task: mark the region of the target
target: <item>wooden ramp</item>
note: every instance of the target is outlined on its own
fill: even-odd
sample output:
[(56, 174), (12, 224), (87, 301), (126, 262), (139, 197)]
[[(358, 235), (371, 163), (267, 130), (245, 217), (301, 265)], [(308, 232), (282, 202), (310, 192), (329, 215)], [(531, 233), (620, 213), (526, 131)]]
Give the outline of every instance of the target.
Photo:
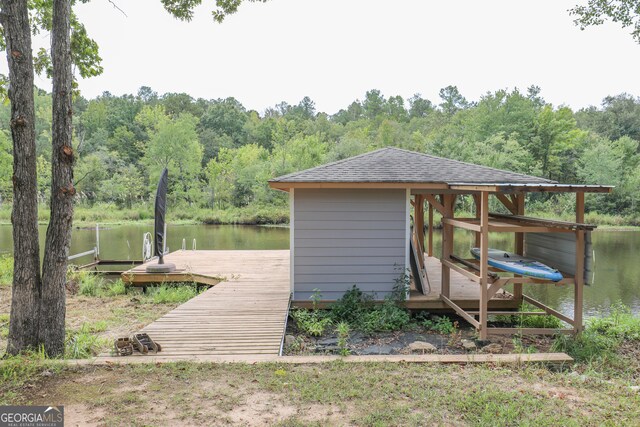
[[(290, 293), (289, 262), (289, 251), (186, 251), (182, 250), (166, 255), (164, 261), (176, 264), (177, 271), (171, 275), (184, 275), (185, 279), (190, 274), (205, 275), (221, 280), (218, 284), (168, 313), (142, 329), (162, 346), (162, 350), (155, 358), (172, 359), (176, 360), (221, 355), (279, 355), (288, 313)], [(141, 265), (123, 274), (129, 276), (145, 277), (145, 265)], [(117, 358), (122, 361), (136, 357), (148, 357), (134, 354), (134, 356)], [(97, 358), (109, 358), (107, 354)]]

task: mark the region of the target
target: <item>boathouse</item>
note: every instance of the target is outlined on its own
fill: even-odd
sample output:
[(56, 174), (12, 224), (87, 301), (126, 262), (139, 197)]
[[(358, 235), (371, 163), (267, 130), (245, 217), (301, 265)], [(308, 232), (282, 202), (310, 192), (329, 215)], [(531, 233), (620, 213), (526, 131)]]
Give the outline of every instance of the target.
[[(414, 285), (408, 296), (407, 307), (420, 308), (420, 302), (437, 300), (445, 308), (453, 310), (477, 328), (481, 337), (486, 337), (486, 317), (502, 307), (512, 308), (526, 301), (570, 324), (573, 332), (582, 328), (582, 289), (589, 272), (589, 232), (596, 227), (584, 223), (584, 192), (611, 192), (611, 187), (595, 185), (572, 185), (541, 178), (395, 148), (384, 148), (375, 151), (272, 179), (269, 183), (272, 188), (288, 192), (290, 199), (290, 285), (294, 304), (304, 305), (316, 291), (324, 301), (335, 301), (354, 285), (381, 300), (388, 295), (404, 271), (412, 271)], [(523, 283), (551, 284), (555, 282), (502, 273), (488, 266), (489, 232), (513, 232), (515, 253), (535, 254), (536, 258), (562, 271), (564, 278), (559, 284), (575, 286), (575, 313), (572, 319), (523, 294)], [(568, 192), (576, 194), (576, 222), (542, 220), (525, 216), (525, 194), (529, 192)], [(469, 258), (468, 249), (454, 254), (454, 228), (469, 230), (475, 234), (475, 246), (481, 248), (480, 262)], [(472, 197), (475, 214), (472, 218), (458, 218), (455, 214), (456, 199), (464, 195)], [(442, 250), (437, 258), (433, 254), (434, 209), (442, 216)], [(509, 214), (489, 212), (489, 197), (495, 198)], [(475, 298), (456, 298), (456, 293), (472, 293)], [(566, 243), (562, 252), (556, 250), (558, 240)], [(539, 329), (524, 332), (538, 333), (553, 332)], [(511, 332), (492, 327), (492, 333)], [(504, 289), (509, 284), (510, 293)]]

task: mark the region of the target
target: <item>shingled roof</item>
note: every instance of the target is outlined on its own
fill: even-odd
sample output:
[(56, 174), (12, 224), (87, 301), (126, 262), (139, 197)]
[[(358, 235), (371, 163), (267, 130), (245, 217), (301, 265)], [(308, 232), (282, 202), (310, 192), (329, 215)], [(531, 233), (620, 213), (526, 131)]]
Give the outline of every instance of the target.
[(433, 183), (441, 183), (450, 185), (463, 184), (467, 185), (480, 184), (528, 185), (557, 184), (556, 181), (478, 165), (392, 147), (389, 147), (275, 178), (269, 182), (276, 183)]

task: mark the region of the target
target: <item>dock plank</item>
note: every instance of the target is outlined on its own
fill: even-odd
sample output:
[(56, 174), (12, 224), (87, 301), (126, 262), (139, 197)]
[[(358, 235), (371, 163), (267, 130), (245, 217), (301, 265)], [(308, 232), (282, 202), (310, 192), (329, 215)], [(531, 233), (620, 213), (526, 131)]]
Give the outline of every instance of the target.
[[(162, 277), (170, 281), (191, 281), (198, 277), (208, 277), (219, 282), (214, 286), (171, 311), (145, 327), (140, 331), (147, 333), (162, 346), (162, 352), (153, 356), (165, 359), (180, 359), (186, 357), (213, 357), (223, 355), (279, 355), (289, 304), (290, 293), (289, 270), (289, 251), (199, 251), (181, 250), (165, 255), (165, 261), (176, 265), (177, 272)], [(158, 279), (158, 274), (146, 274), (146, 266), (154, 260), (133, 268), (122, 274), (124, 279), (136, 284), (147, 283)], [(152, 357), (136, 354), (117, 359), (123, 361), (140, 357)], [(97, 360), (108, 360), (111, 355), (103, 354)]]

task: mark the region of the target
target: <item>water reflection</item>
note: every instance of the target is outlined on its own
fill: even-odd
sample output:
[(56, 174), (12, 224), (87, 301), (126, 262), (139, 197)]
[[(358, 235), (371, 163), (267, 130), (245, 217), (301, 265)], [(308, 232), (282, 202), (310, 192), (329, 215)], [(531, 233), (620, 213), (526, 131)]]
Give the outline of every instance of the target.
[[(595, 271), (595, 283), (584, 290), (585, 314), (589, 316), (608, 309), (613, 302), (620, 301), (631, 307), (634, 312), (640, 314), (640, 263), (636, 259), (640, 249), (640, 231), (603, 231), (593, 233), (593, 246), (596, 254)], [(180, 249), (184, 238), (188, 249), (192, 248), (192, 239), (197, 239), (197, 249), (287, 249), (289, 245), (289, 229), (281, 227), (182, 225), (175, 226), (168, 227), (168, 245), (170, 250)], [(100, 228), (100, 258), (105, 259), (141, 259), (142, 237), (145, 232), (152, 232), (154, 228), (150, 225), (125, 225)], [(573, 286), (525, 285), (525, 292), (566, 314), (573, 314)], [(78, 253), (94, 248), (96, 239), (94, 228), (73, 229), (71, 253)], [(454, 253), (468, 258), (470, 248), (473, 244), (473, 235), (463, 230), (456, 230)], [(511, 234), (494, 233), (490, 234), (490, 247), (506, 250), (513, 250), (513, 238)], [(0, 226), (0, 252), (10, 253), (12, 249), (11, 226)], [(441, 235), (437, 231), (434, 235), (434, 253), (439, 255), (441, 248)], [(46, 226), (40, 226), (40, 243), (43, 247)]]

